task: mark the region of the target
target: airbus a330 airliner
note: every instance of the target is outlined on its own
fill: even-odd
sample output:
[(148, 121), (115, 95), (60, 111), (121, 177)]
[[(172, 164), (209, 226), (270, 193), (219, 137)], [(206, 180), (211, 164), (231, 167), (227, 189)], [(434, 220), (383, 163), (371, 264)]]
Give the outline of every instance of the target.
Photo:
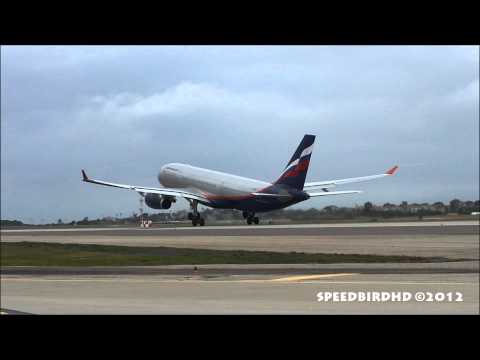
[(171, 163), (162, 167), (158, 175), (158, 179), (163, 188), (154, 188), (120, 184), (90, 179), (82, 169), (83, 181), (108, 186), (133, 190), (143, 196), (146, 204), (152, 209), (169, 209), (177, 197), (183, 197), (190, 203), (191, 211), (188, 216), (194, 226), (198, 225), (202, 226), (206, 223), (198, 211), (198, 203), (209, 207), (216, 208), (241, 210), (248, 224), (259, 224), (259, 218), (254, 214), (285, 208), (291, 205), (307, 200), (312, 197), (361, 193), (357, 190), (339, 191), (330, 191), (334, 186), (371, 180), (392, 175), (397, 170), (398, 165), (381, 174), (352, 178), (305, 183), (315, 137), (314, 135), (305, 135), (280, 177), (272, 183), (265, 182), (179, 163)]

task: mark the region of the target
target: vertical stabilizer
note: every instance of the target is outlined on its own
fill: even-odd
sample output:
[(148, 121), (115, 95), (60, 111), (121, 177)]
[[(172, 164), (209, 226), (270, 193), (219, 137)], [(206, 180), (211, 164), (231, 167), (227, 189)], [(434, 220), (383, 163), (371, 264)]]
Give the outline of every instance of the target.
[(280, 185), (285, 185), (302, 191), (304, 185), (307, 173), (315, 139), (315, 135), (305, 135), (296, 150), (279, 179), (274, 183)]

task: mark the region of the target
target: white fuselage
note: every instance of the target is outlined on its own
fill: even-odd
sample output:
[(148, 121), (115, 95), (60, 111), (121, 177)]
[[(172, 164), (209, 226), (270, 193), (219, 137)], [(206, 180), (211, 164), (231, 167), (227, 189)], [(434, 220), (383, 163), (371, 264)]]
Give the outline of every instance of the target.
[(177, 163), (171, 163), (162, 167), (158, 176), (158, 180), (163, 186), (171, 188), (181, 188), (194, 190), (220, 196), (239, 196), (248, 194), (258, 191), (271, 185), (270, 183), (207, 169), (196, 167), (190, 165)]

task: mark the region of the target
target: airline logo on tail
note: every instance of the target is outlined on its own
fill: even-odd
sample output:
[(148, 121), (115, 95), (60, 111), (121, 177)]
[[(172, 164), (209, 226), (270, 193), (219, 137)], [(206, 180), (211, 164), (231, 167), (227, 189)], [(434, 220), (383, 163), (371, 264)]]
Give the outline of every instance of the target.
[(295, 164), (296, 166), (291, 165), (293, 166), (290, 167), (294, 169), (289, 169), (285, 172), (283, 174), (281, 177), (281, 178), (285, 178), (297, 176), (303, 171), (305, 171), (308, 169), (309, 161), (308, 159), (304, 159), (306, 160), (303, 160), (299, 163)]
[(309, 158), (311, 157), (305, 158), (307, 155), (311, 155), (311, 154), (313, 150), (313, 143), (312, 145), (303, 150), (298, 159), (295, 160), (289, 163), (286, 168), (287, 169), (282, 176), (282, 178), (294, 176), (296, 176), (300, 174), (300, 172), (309, 170), (308, 169), (309, 163)]
[(315, 135), (305, 135), (294, 154), (287, 165), (284, 172), (281, 176), (274, 184), (283, 184), (302, 191), (305, 180), (314, 143), (315, 139)]

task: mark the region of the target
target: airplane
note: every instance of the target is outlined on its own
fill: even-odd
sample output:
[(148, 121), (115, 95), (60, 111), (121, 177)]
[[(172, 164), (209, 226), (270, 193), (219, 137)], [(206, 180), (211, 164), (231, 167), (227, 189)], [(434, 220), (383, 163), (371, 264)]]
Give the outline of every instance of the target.
[(315, 139), (315, 135), (306, 134), (303, 138), (287, 165), (278, 179), (271, 183), (179, 163), (170, 163), (163, 166), (158, 175), (158, 181), (164, 187), (158, 188), (120, 184), (91, 179), (87, 176), (86, 172), (82, 170), (83, 181), (100, 185), (133, 190), (142, 196), (148, 207), (155, 209), (169, 209), (176, 199), (181, 197), (189, 202), (191, 211), (187, 215), (193, 226), (204, 226), (205, 222), (198, 210), (198, 203), (212, 208), (229, 209), (236, 209), (242, 211), (248, 225), (259, 223), (259, 218), (254, 214), (285, 208), (314, 197), (362, 193), (358, 190), (330, 191), (338, 185), (367, 181), (393, 175), (399, 166), (393, 167), (384, 173), (375, 175), (342, 179), (313, 182), (305, 182)]

